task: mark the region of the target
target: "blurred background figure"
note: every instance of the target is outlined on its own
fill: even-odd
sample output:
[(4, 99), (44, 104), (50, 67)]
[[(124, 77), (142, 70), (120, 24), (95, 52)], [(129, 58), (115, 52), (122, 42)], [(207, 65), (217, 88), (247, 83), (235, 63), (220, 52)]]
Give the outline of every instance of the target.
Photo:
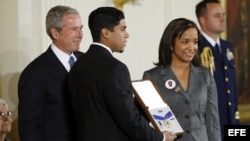
[[(218, 0), (204, 0), (196, 5), (196, 15), (200, 25), (201, 29), (202, 36), (199, 45), (199, 50), (201, 54), (201, 57), (203, 61), (202, 64), (210, 69), (214, 76), (215, 81), (216, 81), (218, 97), (218, 103), (220, 119), (221, 133), (223, 139), (224, 131), (224, 125), (231, 124), (239, 124), (239, 120), (238, 103), (236, 87), (236, 74), (234, 53), (234, 49), (231, 43), (220, 38), (220, 34), (226, 30), (225, 12)], [(213, 63), (210, 62), (213, 61)]]
[(6, 100), (0, 99), (0, 141), (9, 141), (11, 140), (7, 139), (6, 135), (11, 131), (12, 121), (12, 112), (8, 111), (8, 106), (6, 102), (4, 101)]

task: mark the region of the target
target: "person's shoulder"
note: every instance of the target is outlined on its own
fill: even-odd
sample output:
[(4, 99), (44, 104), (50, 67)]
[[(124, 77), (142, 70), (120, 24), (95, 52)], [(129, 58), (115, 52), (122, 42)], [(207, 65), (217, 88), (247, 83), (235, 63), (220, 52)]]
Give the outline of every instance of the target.
[(27, 65), (24, 69), (23, 71), (27, 71), (32, 69), (33, 71), (37, 69), (39, 70), (44, 67), (43, 66), (42, 64), (44, 63), (41, 63), (46, 61), (42, 61), (40, 60), (44, 60), (44, 53), (40, 55), (27, 64)]
[(226, 40), (222, 39), (220, 39), (221, 45), (222, 46), (233, 47), (232, 43)]
[(78, 58), (86, 53), (83, 52), (81, 51), (76, 51), (75, 50), (74, 55)]
[(52, 52), (49, 52), (48, 50), (42, 53), (31, 61), (32, 62), (29, 62), (23, 70), (22, 73), (35, 73), (44, 72), (44, 70), (51, 68), (47, 66), (49, 65), (47, 64), (51, 63), (51, 59), (49, 59), (51, 55)]
[(155, 73), (158, 73), (161, 69), (161, 67), (157, 66), (155, 67), (154, 67), (144, 71), (144, 73), (153, 73), (151, 74)]
[(192, 71), (199, 73), (205, 73), (203, 74), (210, 73), (210, 70), (207, 68), (203, 66), (198, 66), (192, 65)]
[(194, 67), (203, 72), (207, 72), (205, 73), (209, 72), (209, 69), (203, 66), (196, 66), (198, 67)]
[(198, 42), (199, 48), (197, 49), (202, 50), (204, 49), (202, 48), (210, 47), (211, 49), (211, 45), (206, 38), (202, 35), (201, 34), (201, 39), (200, 37)]

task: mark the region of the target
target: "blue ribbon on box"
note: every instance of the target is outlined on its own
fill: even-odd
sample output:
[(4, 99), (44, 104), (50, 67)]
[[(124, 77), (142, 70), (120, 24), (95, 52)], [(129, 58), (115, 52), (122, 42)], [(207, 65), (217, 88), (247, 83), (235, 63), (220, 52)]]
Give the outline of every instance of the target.
[[(161, 121), (163, 121), (172, 117), (173, 117), (173, 113), (170, 111), (166, 113), (165, 116), (153, 115), (154, 119), (158, 120), (158, 123), (161, 127), (162, 125)], [(171, 120), (175, 119), (173, 118), (174, 119), (169, 119)]]
[(153, 115), (154, 118), (158, 120), (163, 120), (168, 119), (173, 116), (172, 112), (169, 111), (168, 114), (167, 112), (165, 116)]

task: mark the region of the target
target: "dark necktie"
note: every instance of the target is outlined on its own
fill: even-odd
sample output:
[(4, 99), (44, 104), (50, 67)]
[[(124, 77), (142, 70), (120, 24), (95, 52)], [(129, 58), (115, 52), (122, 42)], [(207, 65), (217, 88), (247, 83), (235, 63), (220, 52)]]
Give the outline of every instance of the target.
[(221, 51), (219, 46), (216, 42), (215, 46), (215, 50), (219, 52), (220, 54), (221, 52)]
[(68, 62), (70, 66), (70, 68), (71, 68), (75, 62), (73, 55), (72, 57), (71, 55)]

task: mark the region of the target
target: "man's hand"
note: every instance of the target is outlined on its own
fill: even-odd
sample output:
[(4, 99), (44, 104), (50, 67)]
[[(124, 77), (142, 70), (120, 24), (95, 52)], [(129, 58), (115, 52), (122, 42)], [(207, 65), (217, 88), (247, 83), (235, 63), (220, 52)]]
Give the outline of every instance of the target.
[(163, 132), (163, 133), (165, 137), (165, 141), (174, 141), (174, 139), (178, 136), (176, 134), (166, 131)]

